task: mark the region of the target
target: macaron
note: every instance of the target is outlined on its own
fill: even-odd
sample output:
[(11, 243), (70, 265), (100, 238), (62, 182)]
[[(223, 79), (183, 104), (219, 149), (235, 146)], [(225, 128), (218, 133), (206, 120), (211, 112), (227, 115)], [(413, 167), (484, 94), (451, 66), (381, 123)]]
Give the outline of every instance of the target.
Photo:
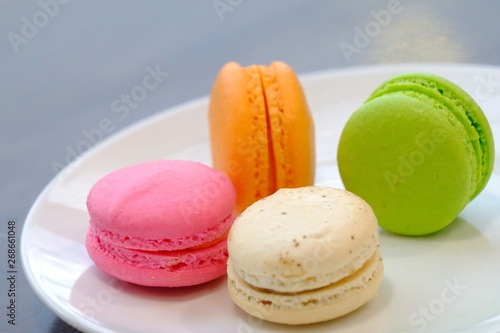
[(209, 110), (209, 123), (212, 163), (214, 168), (225, 172), (234, 184), (237, 195), (235, 213), (238, 214), (255, 201), (275, 192), (278, 188), (314, 185), (315, 163), (314, 123), (300, 83), (293, 69), (283, 62), (275, 61), (268, 66), (254, 65), (244, 68), (234, 62), (227, 63), (220, 71), (214, 82), (210, 97)]
[(141, 163), (116, 170), (108, 174), (96, 182), (88, 194), (87, 206), (90, 219), (86, 242), (86, 247), (89, 255), (99, 269), (119, 279), (139, 285), (161, 287), (176, 287), (197, 285), (225, 275), (228, 254), (227, 249), (227, 234), (234, 220), (235, 192), (231, 182), (224, 174), (200, 163), (180, 160), (159, 160)]
[(375, 297), (382, 282), (384, 269), (379, 249), (377, 220), (370, 206), (358, 196), (344, 190), (328, 187), (311, 186), (291, 189), (281, 189), (271, 195), (252, 204), (235, 221), (228, 236), (228, 288), (230, 296), (236, 305), (249, 314), (268, 321), (292, 325), (306, 324), (330, 320), (352, 312)]
[(449, 225), (466, 206), (473, 199), (483, 190), (492, 173), (494, 158), (494, 143), (490, 126), (481, 108), (464, 90), (444, 78), (429, 74), (411, 73), (394, 77), (378, 87), (359, 109), (352, 114), (341, 133), (337, 153), (339, 170), (345, 188), (361, 197), (371, 205), (381, 227), (392, 232), (405, 235), (424, 235), (436, 232)]

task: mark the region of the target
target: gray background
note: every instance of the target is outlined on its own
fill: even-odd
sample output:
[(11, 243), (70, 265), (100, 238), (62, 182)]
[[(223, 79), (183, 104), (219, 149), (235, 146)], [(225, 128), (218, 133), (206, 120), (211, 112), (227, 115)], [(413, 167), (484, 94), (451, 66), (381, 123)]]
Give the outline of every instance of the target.
[[(93, 129), (119, 105), (112, 103), (141, 83), (149, 68), (167, 72), (156, 88), (152, 90), (105, 134), (103, 138), (138, 120), (177, 104), (207, 94), (217, 72), (224, 63), (234, 60), (245, 66), (256, 63), (266, 64), (277, 59), (287, 62), (299, 73), (344, 67), (409, 62), (500, 64), (500, 1), (420, 1), (400, 0), (390, 17), (379, 14), (391, 8), (391, 1), (220, 0), (196, 1), (124, 1), (72, 0), (10, 1), (0, 0), (0, 149), (1, 153), (0, 194), (0, 242), (0, 277), (3, 281), (6, 268), (6, 223), (10, 218), (17, 222), (18, 245), (24, 218), (42, 188), (57, 174), (54, 165), (65, 166), (69, 150), (86, 149), (79, 145), (85, 138), (85, 132)], [(53, 314), (34, 294), (20, 272), (17, 282), (17, 326), (6, 325), (4, 310), (0, 310), (0, 332), (77, 332)], [(0, 309), (7, 305), (5, 283), (0, 284)], [(358, 48), (347, 57), (341, 50), (348, 44)], [(371, 37), (362, 39), (358, 30), (371, 29)], [(218, 11), (214, 4), (225, 4), (225, 12), (221, 6)]]

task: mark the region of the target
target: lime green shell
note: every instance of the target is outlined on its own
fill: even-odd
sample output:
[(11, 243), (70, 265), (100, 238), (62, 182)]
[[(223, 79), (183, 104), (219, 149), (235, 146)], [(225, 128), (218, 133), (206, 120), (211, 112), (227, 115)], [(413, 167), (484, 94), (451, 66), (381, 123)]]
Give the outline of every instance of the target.
[(410, 235), (423, 235), (435, 232), (450, 224), (469, 202), (483, 190), (493, 170), (494, 152), (493, 138), (489, 124), (481, 109), (469, 95), (451, 82), (437, 76), (425, 74), (406, 74), (391, 79), (375, 90), (365, 103), (353, 113), (343, 129), (338, 148), (338, 161), (340, 174), (346, 189), (360, 196), (372, 206), (381, 227), (395, 233)]

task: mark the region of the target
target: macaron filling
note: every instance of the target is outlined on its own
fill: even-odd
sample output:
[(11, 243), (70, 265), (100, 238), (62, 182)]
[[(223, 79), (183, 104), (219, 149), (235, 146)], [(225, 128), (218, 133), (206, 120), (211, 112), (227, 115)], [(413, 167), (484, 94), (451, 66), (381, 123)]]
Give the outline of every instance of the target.
[[(233, 262), (229, 258), (228, 265), (229, 287), (249, 302), (258, 304), (276, 309), (282, 310), (302, 308), (309, 308), (317, 306), (321, 306), (346, 299), (358, 294), (360, 290), (366, 289), (368, 285), (381, 277), (383, 273), (383, 268), (382, 259), (378, 250), (357, 270), (351, 274), (337, 281), (318, 288), (291, 292), (279, 291), (263, 288), (250, 284), (234, 271)], [(253, 292), (250, 293), (245, 289), (249, 289)]]
[(204, 244), (212, 242), (227, 234), (234, 220), (234, 216), (230, 214), (219, 224), (192, 235), (181, 236), (176, 238), (148, 239), (141, 237), (124, 235), (104, 229), (97, 224), (91, 221), (95, 235), (99, 237), (103, 242), (130, 249), (135, 249), (149, 251), (172, 251), (186, 249), (201, 246)]
[(151, 251), (131, 249), (106, 242), (95, 233), (96, 229), (90, 226), (87, 238), (87, 243), (91, 249), (96, 249), (107, 256), (120, 263), (130, 265), (138, 268), (161, 269), (173, 272), (182, 271), (189, 271), (195, 269), (202, 268), (225, 263), (227, 259), (227, 248), (226, 239), (222, 236), (216, 243), (206, 247), (202, 247), (195, 249), (190, 249), (170, 251)]
[(465, 134), (468, 140), (464, 142), (467, 151), (470, 157), (471, 171), (472, 169), (471, 178), (470, 201), (479, 194), (485, 186), (488, 180), (492, 156), (485, 129), (481, 126), (484, 116), (478, 105), (470, 98), (467, 100), (462, 96), (466, 95), (465, 91), (454, 91), (459, 89), (443, 79), (428, 75), (420, 75), (420, 77), (416, 77), (404, 75), (387, 82), (379, 88), (369, 97), (365, 103), (376, 98), (393, 94), (400, 94), (415, 98), (426, 103), (430, 102), (434, 105), (436, 110), (443, 113), (457, 130)]

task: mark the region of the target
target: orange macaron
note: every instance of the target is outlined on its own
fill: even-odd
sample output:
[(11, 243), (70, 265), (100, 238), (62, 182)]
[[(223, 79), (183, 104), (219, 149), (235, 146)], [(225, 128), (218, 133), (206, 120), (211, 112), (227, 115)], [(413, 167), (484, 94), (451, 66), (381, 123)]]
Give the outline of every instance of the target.
[(293, 69), (285, 63), (277, 61), (268, 66), (256, 65), (243, 67), (234, 62), (227, 63), (220, 71), (215, 81), (210, 95), (209, 120), (211, 148), (213, 167), (226, 173), (233, 183), (236, 191), (236, 202), (235, 213), (239, 214), (252, 203), (273, 193), (280, 188), (292, 188), (313, 185), (315, 173), (315, 159), (314, 124), (300, 83)]

